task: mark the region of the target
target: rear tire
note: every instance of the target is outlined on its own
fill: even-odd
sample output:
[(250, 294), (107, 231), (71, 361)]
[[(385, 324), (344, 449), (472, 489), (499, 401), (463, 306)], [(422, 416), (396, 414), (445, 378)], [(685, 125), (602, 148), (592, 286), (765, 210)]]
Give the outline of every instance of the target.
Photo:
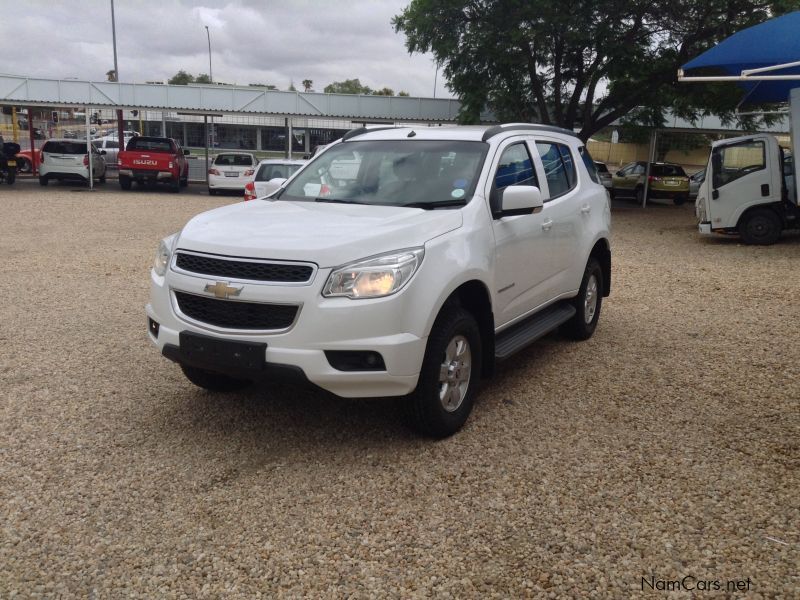
[(188, 174), (187, 176), (181, 179), (180, 184), (181, 187), (188, 187)]
[(130, 190), (132, 186), (132, 182), (130, 178), (126, 176), (120, 176), (119, 179), (119, 183), (122, 190)]
[(445, 307), (437, 318), (429, 337), (417, 387), (414, 392), (404, 399), (409, 425), (421, 434), (436, 438), (444, 438), (457, 432), (463, 426), (470, 414), (479, 380), (482, 361), (481, 338), (476, 320), (469, 312), (457, 307)]
[(213, 196), (217, 194), (217, 190), (210, 188), (208, 188), (208, 192), (210, 196)]
[(181, 365), (181, 369), (188, 380), (195, 385), (204, 389), (214, 392), (232, 392), (241, 390), (251, 385), (250, 381), (238, 379), (223, 374), (189, 366)]
[(99, 178), (99, 183), (104, 184), (106, 183), (106, 175), (104, 172)]
[(686, 197), (684, 196), (676, 196), (673, 200), (673, 201), (676, 206), (680, 206), (684, 204), (686, 201)]
[(49, 180), (47, 176), (40, 176), (39, 178), (39, 182), (41, 186), (47, 186), (49, 182)]
[(604, 285), (602, 268), (599, 263), (594, 257), (590, 257), (585, 269), (579, 292), (573, 301), (573, 305), (576, 309), (576, 314), (562, 326), (562, 331), (570, 338), (576, 340), (586, 340), (592, 336), (597, 326), (601, 310)]
[(644, 198), (644, 189), (641, 187), (637, 187), (635, 191), (635, 200), (637, 204), (641, 206), (643, 204)]
[(774, 211), (765, 208), (750, 211), (743, 216), (739, 222), (738, 229), (743, 241), (747, 244), (756, 245), (770, 245), (775, 243), (779, 239), (782, 229), (782, 225), (778, 216)]
[(31, 163), (26, 158), (18, 157), (17, 160), (17, 173), (26, 173), (31, 172)]
[(8, 185), (12, 185), (15, 181), (16, 177), (16, 171), (14, 168), (10, 168), (7, 173), (6, 176), (6, 182)]
[(171, 179), (169, 186), (170, 191), (173, 193), (179, 193), (181, 189), (180, 180), (180, 178), (176, 178), (172, 180)]

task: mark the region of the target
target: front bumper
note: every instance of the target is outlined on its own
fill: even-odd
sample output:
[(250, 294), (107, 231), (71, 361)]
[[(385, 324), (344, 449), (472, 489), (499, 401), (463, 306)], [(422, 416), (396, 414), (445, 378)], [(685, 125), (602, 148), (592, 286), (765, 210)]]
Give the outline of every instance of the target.
[(710, 222), (700, 222), (698, 225), (698, 230), (700, 234), (709, 235), (712, 233), (712, 229), (711, 224)]
[[(216, 283), (212, 277), (192, 276), (170, 269), (164, 278), (151, 271), (151, 301), (146, 307), (147, 316), (158, 323), (158, 336), (148, 327), (148, 336), (164, 355), (178, 363), (189, 364), (180, 351), (180, 332), (185, 331), (224, 339), (266, 344), (263, 369), (256, 373), (243, 373), (212, 365), (194, 365), (245, 378), (270, 379), (277, 372), (284, 373), (291, 372), (319, 387), (343, 397), (401, 396), (410, 393), (416, 386), (428, 338), (415, 335), (403, 322), (413, 314), (413, 307), (404, 295), (407, 288), (392, 296), (368, 300), (322, 297), (320, 291), (329, 274), (329, 269), (319, 269), (308, 285), (284, 285), (249, 282), (236, 282), (245, 287), (237, 300), (254, 302), (293, 303), (301, 307), (294, 323), (286, 331), (261, 333), (225, 330), (191, 321), (178, 311), (174, 294), (175, 290), (208, 295), (204, 290), (205, 285)], [(381, 371), (345, 371), (334, 369), (325, 355), (325, 350), (370, 351), (380, 353), (386, 368)]]

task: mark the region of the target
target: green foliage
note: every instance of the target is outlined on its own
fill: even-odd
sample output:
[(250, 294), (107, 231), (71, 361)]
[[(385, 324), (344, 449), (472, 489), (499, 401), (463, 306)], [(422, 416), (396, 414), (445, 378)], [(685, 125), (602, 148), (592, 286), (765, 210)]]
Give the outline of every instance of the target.
[(402, 97), (408, 97), (410, 94), (407, 92), (402, 90), (398, 92), (397, 96)]
[(379, 90), (375, 90), (371, 93), (374, 95), (389, 96), (394, 96), (394, 92), (391, 88), (385, 87)]
[(313, 80), (308, 79), (304, 79), (302, 82), (303, 87), (305, 92), (310, 92), (313, 85)]
[(324, 89), (324, 93), (353, 94), (361, 94), (368, 95), (372, 93), (372, 89), (367, 86), (362, 85), (359, 79), (350, 79), (339, 82), (334, 82), (328, 85)]
[(168, 80), (168, 84), (173, 85), (187, 85), (194, 82), (195, 80), (194, 76), (190, 74), (183, 70), (179, 70), (173, 77)]
[(292, 79), (289, 86), (287, 89), (287, 91), (297, 91)]
[(205, 84), (209, 84), (213, 83), (210, 76), (207, 74), (200, 74), (194, 79), (194, 83)]
[(502, 121), (530, 121), (579, 129), (582, 139), (624, 117), (645, 125), (662, 126), (664, 110), (670, 107), (677, 116), (692, 119), (710, 112), (731, 118), (742, 93), (730, 86), (677, 83), (677, 68), (738, 30), (761, 22), (773, 15), (800, 8), (800, 0), (571, 0), (411, 0), (409, 6), (392, 20), (396, 30), (406, 33), (409, 52), (432, 52), (448, 81), (448, 88), (460, 96), (462, 103), (461, 122), (477, 122), (484, 107), (490, 107)]

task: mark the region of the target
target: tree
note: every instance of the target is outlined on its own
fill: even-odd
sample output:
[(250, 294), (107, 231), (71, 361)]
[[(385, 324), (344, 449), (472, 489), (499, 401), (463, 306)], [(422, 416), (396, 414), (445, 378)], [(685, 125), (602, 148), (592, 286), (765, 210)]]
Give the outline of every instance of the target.
[(313, 81), (309, 79), (304, 79), (302, 82), (303, 87), (305, 92), (310, 92), (313, 85)]
[(187, 85), (194, 82), (195, 80), (194, 76), (188, 73), (183, 70), (179, 70), (173, 77), (168, 80), (168, 84), (175, 85)]
[(293, 82), (293, 80), (291, 80), (287, 91), (297, 91), (295, 86)]
[(107, 71), (106, 75), (107, 77), (107, 81), (112, 82), (116, 82), (117, 80), (116, 72), (114, 69), (110, 69), (112, 70)]
[(730, 117), (741, 95), (732, 85), (705, 85), (677, 84), (676, 71), (685, 62), (738, 30), (763, 21), (771, 15), (797, 8), (799, 0), (572, 0), (412, 0), (406, 9), (392, 20), (396, 31), (405, 33), (408, 52), (432, 52), (448, 81), (448, 88), (460, 96), (462, 103), (460, 121), (476, 123), (484, 107), (491, 108), (501, 120), (530, 121), (578, 129), (583, 140), (608, 125), (624, 117), (649, 125), (662, 126), (664, 110), (670, 108), (681, 117), (695, 118), (707, 111)]
[(339, 82), (334, 82), (328, 85), (324, 89), (324, 93), (355, 94), (359, 94), (368, 95), (372, 93), (372, 89), (367, 86), (362, 85), (359, 79), (350, 79)]
[(373, 95), (390, 96), (394, 96), (394, 91), (390, 88), (386, 87), (382, 88), (383, 89), (373, 91), (372, 93)]
[(408, 97), (410, 94), (407, 92), (402, 90), (398, 92), (397, 96), (402, 97)]
[(269, 84), (257, 83), (249, 83), (248, 86), (253, 87), (261, 87), (265, 88), (269, 90), (276, 90), (277, 86)]
[(212, 78), (207, 74), (201, 73), (203, 74), (199, 74), (194, 80), (194, 83), (205, 84), (211, 84), (214, 82), (210, 79)]

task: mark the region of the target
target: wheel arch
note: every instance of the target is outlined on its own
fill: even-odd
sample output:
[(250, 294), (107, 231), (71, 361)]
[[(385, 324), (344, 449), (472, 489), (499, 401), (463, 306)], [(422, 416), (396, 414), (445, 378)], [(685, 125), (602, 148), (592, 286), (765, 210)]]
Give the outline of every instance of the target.
[(786, 227), (786, 221), (785, 216), (779, 209), (779, 203), (756, 203), (742, 208), (736, 219), (736, 223), (735, 228), (738, 229), (746, 218), (755, 211), (765, 209), (772, 211), (780, 221), (782, 229)]
[(611, 290), (611, 279), (612, 275), (611, 268), (611, 254), (609, 241), (605, 238), (601, 238), (595, 242), (590, 252), (589, 257), (594, 258), (599, 262), (602, 270), (603, 278), (603, 297), (609, 297)]
[(495, 350), (494, 321), (490, 294), (488, 288), (482, 281), (474, 279), (462, 283), (451, 292), (439, 308), (437, 316), (444, 310), (450, 307), (460, 307), (471, 313), (477, 322), (481, 337), (482, 353), (481, 375), (486, 378), (493, 376), (495, 364), (494, 358)]

